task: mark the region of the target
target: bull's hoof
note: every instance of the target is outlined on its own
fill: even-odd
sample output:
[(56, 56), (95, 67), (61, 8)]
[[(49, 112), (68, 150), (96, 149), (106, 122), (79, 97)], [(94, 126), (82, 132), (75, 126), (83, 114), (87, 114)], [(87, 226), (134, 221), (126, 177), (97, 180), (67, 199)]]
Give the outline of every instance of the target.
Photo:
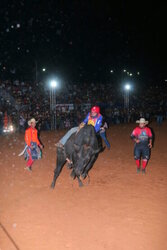
[(70, 175), (72, 179), (75, 179), (76, 177), (76, 175), (74, 171), (72, 171)]
[(87, 177), (87, 173), (83, 173), (81, 176), (83, 180), (84, 179)]
[(82, 182), (80, 180), (79, 182), (79, 187), (83, 187), (84, 186)]
[(55, 183), (53, 181), (50, 187), (53, 189), (54, 189), (55, 185)]

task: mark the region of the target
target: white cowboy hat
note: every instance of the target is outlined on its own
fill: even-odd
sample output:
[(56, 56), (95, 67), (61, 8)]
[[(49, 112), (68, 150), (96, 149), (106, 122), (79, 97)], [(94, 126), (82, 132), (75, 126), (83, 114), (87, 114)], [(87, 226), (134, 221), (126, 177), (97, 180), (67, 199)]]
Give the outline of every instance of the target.
[(148, 124), (148, 121), (145, 120), (145, 118), (140, 118), (140, 120), (138, 120), (135, 122), (140, 124), (141, 123), (145, 124)]
[(35, 123), (35, 124), (39, 121), (37, 121), (33, 118), (32, 118), (28, 121), (28, 125), (31, 126), (31, 123)]

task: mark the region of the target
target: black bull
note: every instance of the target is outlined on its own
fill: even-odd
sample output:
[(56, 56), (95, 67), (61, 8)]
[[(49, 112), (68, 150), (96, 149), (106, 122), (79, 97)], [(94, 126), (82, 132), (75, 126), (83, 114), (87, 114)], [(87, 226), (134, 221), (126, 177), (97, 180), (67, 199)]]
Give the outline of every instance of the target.
[(54, 171), (54, 175), (51, 187), (54, 188), (57, 179), (66, 161), (67, 156), (72, 162), (71, 168), (72, 168), (71, 176), (74, 180), (77, 177), (80, 186), (84, 185), (83, 184), (80, 178), (81, 176), (84, 180), (87, 176), (89, 171), (97, 158), (98, 154), (101, 150), (102, 148), (102, 144), (101, 137), (97, 135), (96, 134), (94, 127), (91, 125), (85, 125), (84, 127), (80, 129), (78, 133), (74, 134), (72, 134), (70, 138), (67, 141), (64, 146), (64, 149), (60, 148), (57, 149), (57, 163), (56, 167)]

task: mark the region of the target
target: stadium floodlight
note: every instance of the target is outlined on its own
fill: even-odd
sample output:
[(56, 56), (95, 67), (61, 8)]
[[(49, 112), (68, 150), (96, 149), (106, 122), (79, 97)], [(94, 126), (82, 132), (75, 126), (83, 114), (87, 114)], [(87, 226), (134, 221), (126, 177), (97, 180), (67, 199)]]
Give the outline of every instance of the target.
[(131, 85), (127, 83), (128, 84), (125, 84), (124, 88), (127, 92), (128, 91), (131, 89)]
[(11, 133), (12, 132), (14, 131), (13, 125), (10, 125), (9, 129)]
[(115, 71), (111, 70), (110, 69), (110, 73), (113, 73)]
[(124, 69), (123, 72), (126, 72), (126, 69)]
[(43, 68), (42, 71), (45, 72), (46, 70), (46, 68)]
[(50, 83), (51, 88), (54, 89), (58, 86), (57, 81), (56, 80), (52, 80)]
[(52, 131), (54, 129), (56, 129), (56, 90), (58, 86), (58, 81), (57, 81), (53, 79), (53, 80), (50, 81), (50, 111), (52, 118), (51, 123), (51, 127)]
[(124, 109), (128, 110), (126, 111), (129, 112), (129, 94), (132, 87), (129, 83), (126, 83), (124, 86)]

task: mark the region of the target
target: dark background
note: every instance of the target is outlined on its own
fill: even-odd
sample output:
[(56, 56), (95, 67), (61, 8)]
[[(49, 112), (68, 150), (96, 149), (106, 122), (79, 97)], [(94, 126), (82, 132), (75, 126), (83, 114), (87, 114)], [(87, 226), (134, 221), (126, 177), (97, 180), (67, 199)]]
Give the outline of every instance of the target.
[[(42, 79), (48, 75), (54, 73), (69, 81), (83, 82), (100, 81), (104, 83), (116, 77), (120, 76), (120, 72), (124, 69), (134, 72), (140, 71), (140, 78), (144, 83), (156, 84), (160, 81), (164, 80), (166, 76), (166, 46), (167, 42), (166, 35), (166, 6), (165, 1), (158, 1), (154, 4), (153, 1), (111, 1), (71, 0), (63, 1), (51, 0), (47, 1), (41, 0), (35, 0), (19, 1), (14, 0), (10, 1), (1, 1), (0, 6), (0, 79), (19, 78), (32, 80), (35, 79), (35, 69), (37, 64), (38, 78)], [(41, 71), (44, 66), (47, 69), (45, 73)], [(114, 69), (114, 75), (109, 71)]]

